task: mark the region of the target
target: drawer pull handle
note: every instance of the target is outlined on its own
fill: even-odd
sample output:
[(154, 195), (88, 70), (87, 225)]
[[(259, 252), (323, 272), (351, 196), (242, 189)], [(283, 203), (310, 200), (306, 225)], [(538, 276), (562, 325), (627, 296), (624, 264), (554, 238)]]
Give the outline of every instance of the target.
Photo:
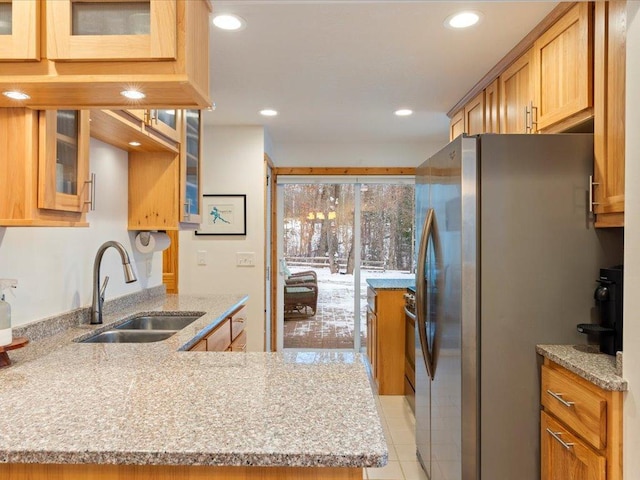
[(566, 449), (569, 450), (574, 446), (574, 443), (568, 443), (564, 441), (560, 438), (560, 435), (562, 435), (562, 432), (554, 432), (550, 429), (546, 427), (546, 431)]
[(567, 407), (571, 407), (574, 406), (574, 402), (567, 401), (561, 397), (564, 394), (552, 392), (551, 390), (547, 390), (547, 393)]

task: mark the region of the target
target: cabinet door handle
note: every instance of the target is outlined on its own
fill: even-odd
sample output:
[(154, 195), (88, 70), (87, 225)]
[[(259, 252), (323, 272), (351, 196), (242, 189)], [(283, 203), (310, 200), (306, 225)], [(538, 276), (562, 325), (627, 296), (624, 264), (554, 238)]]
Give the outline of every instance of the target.
[(530, 113), (529, 109), (526, 105), (525, 107), (525, 133), (529, 133), (530, 131), (529, 119)]
[(552, 391), (548, 389), (546, 394), (548, 394), (563, 404), (564, 406), (569, 407), (573, 407), (575, 403), (576, 402), (571, 402), (564, 399), (562, 397), (563, 394), (559, 393), (552, 392)]
[(593, 175), (589, 175), (589, 213), (594, 213), (594, 206), (599, 205), (599, 203), (594, 201), (594, 187), (600, 185), (600, 183), (598, 182), (594, 182), (593, 179)]
[(574, 443), (570, 443), (563, 441), (560, 437), (561, 434), (562, 436), (562, 432), (554, 432), (550, 429), (546, 427), (546, 431), (566, 449), (569, 450), (575, 445)]
[(184, 214), (185, 221), (190, 219), (190, 213), (191, 201), (189, 198), (184, 204), (185, 209)]
[[(538, 128), (538, 120), (537, 122), (538, 116), (538, 107), (533, 105), (533, 103), (531, 100), (530, 105), (530, 118), (531, 116), (530, 125), (530, 132), (534, 134), (534, 132), (533, 128), (535, 124), (535, 131), (537, 134)], [(534, 110), (535, 112), (535, 121), (534, 118)]]
[(91, 185), (90, 198), (89, 200), (84, 202), (85, 205), (89, 204), (89, 210), (94, 212), (95, 208), (95, 199), (96, 179), (96, 175), (95, 173), (91, 173), (91, 174), (90, 180), (88, 180), (83, 183)]

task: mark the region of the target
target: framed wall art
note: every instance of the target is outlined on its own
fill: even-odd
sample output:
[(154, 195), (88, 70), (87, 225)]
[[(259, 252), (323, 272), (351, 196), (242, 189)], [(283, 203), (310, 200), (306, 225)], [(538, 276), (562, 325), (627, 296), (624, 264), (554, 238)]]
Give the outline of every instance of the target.
[(246, 195), (243, 194), (233, 195), (203, 194), (203, 220), (199, 230), (194, 231), (196, 235), (246, 235)]

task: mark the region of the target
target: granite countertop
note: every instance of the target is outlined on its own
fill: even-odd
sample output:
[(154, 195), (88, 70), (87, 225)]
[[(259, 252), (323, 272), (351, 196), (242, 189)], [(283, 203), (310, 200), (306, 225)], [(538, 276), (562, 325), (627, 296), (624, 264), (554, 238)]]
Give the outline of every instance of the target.
[(354, 353), (235, 353), (186, 351), (248, 298), (242, 295), (185, 296), (168, 295), (132, 306), (106, 316), (105, 323), (118, 322), (139, 312), (201, 312), (202, 317), (167, 340), (144, 344), (85, 344), (72, 342), (94, 332), (95, 326), (86, 325), (76, 326), (50, 337), (34, 341), (23, 349), (11, 352), (14, 365), (0, 371), (0, 463), (73, 463), (162, 465), (379, 467), (386, 464), (389, 453), (362, 357)]
[(366, 280), (367, 284), (374, 289), (404, 290), (415, 285), (415, 278), (370, 278)]
[(627, 391), (627, 382), (619, 374), (621, 373), (618, 367), (616, 357), (600, 353), (597, 347), (586, 345), (537, 345), (536, 348), (537, 353), (560, 365), (588, 381), (605, 390), (616, 391)]

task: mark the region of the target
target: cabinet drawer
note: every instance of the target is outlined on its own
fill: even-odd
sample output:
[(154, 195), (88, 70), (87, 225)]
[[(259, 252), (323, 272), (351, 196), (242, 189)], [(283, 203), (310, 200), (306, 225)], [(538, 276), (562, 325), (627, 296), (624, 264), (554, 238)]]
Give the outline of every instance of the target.
[(230, 344), (229, 350), (233, 352), (246, 352), (246, 348), (247, 336), (246, 331), (242, 331), (234, 341)]
[(246, 308), (243, 307), (231, 316), (231, 339), (234, 340), (244, 331), (247, 317), (246, 314)]
[(214, 330), (207, 338), (207, 351), (225, 351), (231, 343), (231, 334), (230, 319), (227, 319)]
[(190, 348), (190, 351), (207, 351), (207, 343), (206, 339), (203, 339)]
[(579, 479), (600, 480), (606, 480), (606, 457), (596, 453), (579, 438), (573, 434), (560, 423), (544, 412), (541, 412), (541, 455), (542, 459), (541, 472), (541, 480)]
[(557, 370), (542, 365), (541, 402), (547, 412), (551, 413), (586, 440), (597, 449), (602, 449), (606, 446), (607, 402), (605, 398), (581, 383)]

